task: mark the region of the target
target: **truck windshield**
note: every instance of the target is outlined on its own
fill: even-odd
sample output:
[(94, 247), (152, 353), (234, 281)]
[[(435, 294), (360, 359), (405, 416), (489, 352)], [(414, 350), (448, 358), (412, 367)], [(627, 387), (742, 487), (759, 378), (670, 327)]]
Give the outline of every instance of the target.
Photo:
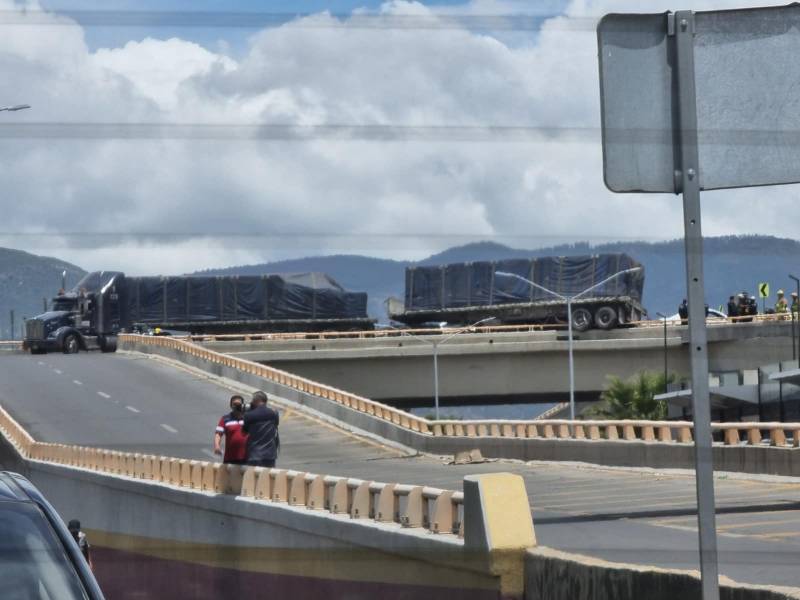
[(77, 305), (76, 298), (72, 297), (61, 296), (53, 299), (52, 306), (52, 311), (69, 311), (74, 309)]
[(52, 599), (75, 600), (88, 598), (81, 581), (58, 538), (39, 509), (34, 504), (15, 502), (0, 502), (0, 530), (3, 534), (0, 538), (0, 570), (3, 574), (3, 590), (2, 597), (6, 600), (48, 600)]

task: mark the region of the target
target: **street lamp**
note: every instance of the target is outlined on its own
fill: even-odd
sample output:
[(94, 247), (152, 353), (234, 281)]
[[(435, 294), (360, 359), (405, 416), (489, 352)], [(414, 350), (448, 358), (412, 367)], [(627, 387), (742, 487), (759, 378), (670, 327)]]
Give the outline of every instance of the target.
[[(789, 275), (790, 278), (795, 281), (796, 285), (796, 291), (798, 295), (798, 302), (800, 302), (800, 278), (794, 275), (790, 274)], [(798, 368), (800, 368), (800, 342), (798, 342), (798, 355), (797, 353), (798, 361)], [(795, 315), (790, 305), (790, 310), (792, 315), (793, 325), (793, 332), (794, 328)], [(797, 320), (800, 325), (800, 313), (798, 313)], [(800, 341), (800, 334), (797, 336)], [(792, 345), (794, 346), (794, 340)], [(793, 351), (794, 354), (794, 347)]]
[(542, 286), (526, 278), (516, 274), (507, 272), (496, 271), (494, 275), (516, 278), (561, 300), (566, 302), (567, 306), (568, 326), (569, 372), (569, 389), (570, 419), (575, 420), (574, 381), (573, 343), (572, 314), (571, 306), (573, 301), (595, 289), (604, 285), (622, 275), (631, 273), (641, 271), (643, 267), (633, 267), (616, 273), (572, 296), (565, 296)]
[(471, 325), (460, 328), (443, 339), (432, 340), (412, 334), (407, 331), (397, 327), (392, 326), (392, 328), (397, 330), (406, 335), (424, 342), (431, 344), (433, 347), (434, 387), (435, 419), (439, 421), (439, 386), (438, 363), (438, 347), (457, 335), (485, 323), (496, 320), (496, 317), (489, 317), (478, 321)]
[(0, 107), (0, 112), (4, 111), (13, 112), (31, 108), (30, 105), (24, 104), (20, 104), (22, 105), (15, 105), (3, 107)]
[(667, 341), (667, 316), (659, 312), (655, 313), (663, 319), (663, 325), (664, 353), (664, 393), (668, 393), (668, 374)]

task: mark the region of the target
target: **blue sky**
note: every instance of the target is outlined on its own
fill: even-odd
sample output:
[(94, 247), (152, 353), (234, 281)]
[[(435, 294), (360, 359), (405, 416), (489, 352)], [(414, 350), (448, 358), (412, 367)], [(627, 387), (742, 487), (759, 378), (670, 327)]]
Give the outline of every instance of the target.
[[(168, 25), (142, 25), (130, 26), (118, 23), (132, 17), (113, 13), (170, 13), (174, 12), (201, 13), (241, 13), (252, 12), (270, 15), (286, 15), (287, 20), (299, 15), (325, 11), (345, 15), (362, 8), (377, 9), (386, 0), (310, 0), (292, 1), (208, 0), (139, 0), (107, 0), (101, 3), (96, 0), (42, 0), (42, 4), (46, 9), (68, 14), (84, 26), (86, 39), (90, 49), (120, 47), (132, 40), (139, 41), (147, 37), (166, 39), (175, 37), (196, 42), (213, 51), (221, 51), (220, 41), (233, 56), (241, 53), (246, 49), (247, 38), (262, 26), (258, 25), (251, 28), (242, 26), (228, 27), (182, 26), (171, 21)], [(567, 0), (543, 0), (538, 2), (520, 3), (519, 13), (551, 14), (567, 4)], [(438, 0), (434, 2), (420, 2), (428, 6), (455, 7), (467, 4), (462, 0)]]

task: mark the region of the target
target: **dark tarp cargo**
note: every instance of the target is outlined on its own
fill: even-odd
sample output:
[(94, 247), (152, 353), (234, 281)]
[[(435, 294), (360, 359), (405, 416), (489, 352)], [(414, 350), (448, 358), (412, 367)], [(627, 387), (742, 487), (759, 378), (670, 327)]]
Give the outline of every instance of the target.
[[(563, 296), (573, 296), (623, 270), (642, 266), (626, 254), (603, 254), (594, 256), (546, 257), (531, 259), (509, 259), (496, 262), (477, 262), (452, 264), (440, 266), (409, 267), (406, 271), (405, 311), (449, 309), (462, 307), (554, 301), (556, 297), (517, 278), (497, 274), (498, 272), (513, 273)], [(628, 297), (637, 302), (641, 302), (644, 282), (644, 270), (621, 276), (586, 294), (581, 298)]]
[(187, 323), (191, 322), (308, 319), (366, 319), (367, 293), (346, 291), (328, 275), (319, 273), (230, 277), (127, 277), (124, 302), (129, 323)]

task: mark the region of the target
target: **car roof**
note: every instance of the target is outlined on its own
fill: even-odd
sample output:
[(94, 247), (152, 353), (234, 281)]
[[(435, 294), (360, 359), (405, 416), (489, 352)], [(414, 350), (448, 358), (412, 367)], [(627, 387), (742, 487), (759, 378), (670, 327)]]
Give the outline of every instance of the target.
[(26, 478), (16, 473), (5, 471), (0, 471), (0, 501), (34, 502), (40, 504), (42, 499), (41, 495)]

